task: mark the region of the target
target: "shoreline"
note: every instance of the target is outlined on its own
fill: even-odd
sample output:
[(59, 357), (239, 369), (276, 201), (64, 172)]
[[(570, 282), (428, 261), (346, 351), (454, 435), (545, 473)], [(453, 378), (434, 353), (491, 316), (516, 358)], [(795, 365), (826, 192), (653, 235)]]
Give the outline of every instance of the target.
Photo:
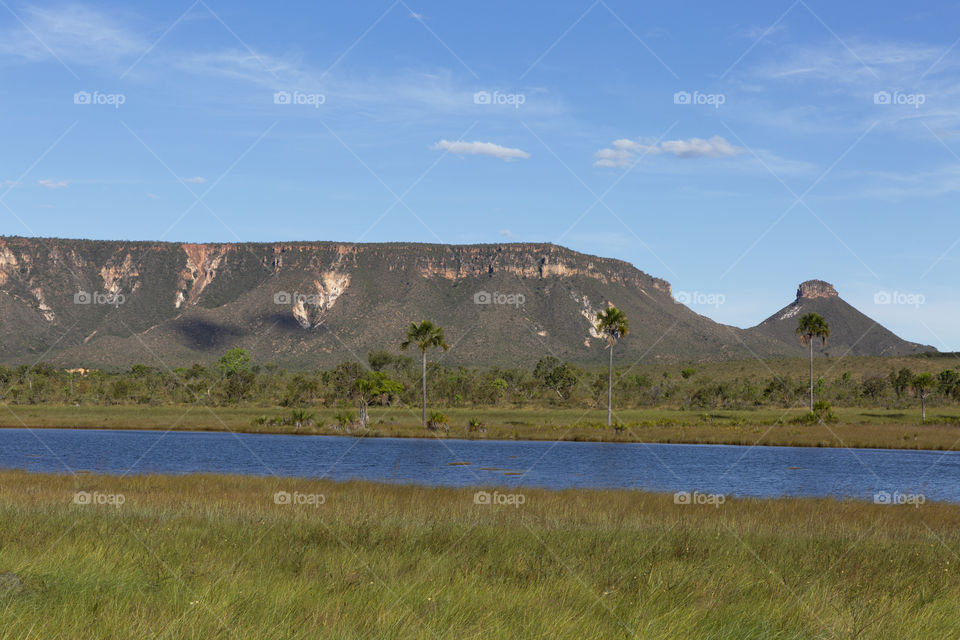
[[(0, 429), (134, 431), (205, 433), (226, 433), (260, 435), (319, 436), (351, 438), (385, 438), (481, 441), (576, 442), (618, 444), (658, 444), (820, 448), (949, 452), (960, 452), (960, 428), (947, 424), (907, 425), (779, 425), (757, 425), (733, 428), (714, 425), (678, 425), (629, 427), (619, 433), (609, 430), (575, 425), (570, 427), (549, 427), (533, 426), (506, 428), (492, 428), (486, 433), (476, 434), (453, 428), (448, 432), (428, 431), (419, 426), (397, 425), (374, 425), (364, 430), (344, 430), (333, 427), (280, 428), (238, 424), (163, 427), (155, 424), (0, 424)], [(858, 429), (872, 429), (871, 434), (858, 434)]]

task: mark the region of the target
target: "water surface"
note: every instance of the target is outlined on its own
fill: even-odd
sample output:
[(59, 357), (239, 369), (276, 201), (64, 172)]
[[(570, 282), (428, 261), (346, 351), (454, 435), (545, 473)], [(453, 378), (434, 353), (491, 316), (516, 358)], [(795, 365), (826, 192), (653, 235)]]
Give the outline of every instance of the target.
[(564, 488), (621, 488), (671, 492), (685, 491), (761, 497), (796, 496), (827, 496), (870, 499), (879, 491), (923, 494), (927, 500), (960, 502), (960, 452), (711, 445), (413, 439), (122, 430), (52, 429), (0, 429), (0, 467), (62, 473), (86, 471), (121, 475), (150, 473), (181, 474), (203, 472), (407, 483), (435, 486), (480, 486)]

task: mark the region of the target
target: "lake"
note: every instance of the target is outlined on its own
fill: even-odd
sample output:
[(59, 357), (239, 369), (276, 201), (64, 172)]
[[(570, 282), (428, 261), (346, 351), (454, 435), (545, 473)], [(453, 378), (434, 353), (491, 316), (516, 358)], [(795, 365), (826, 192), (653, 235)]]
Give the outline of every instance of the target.
[(878, 492), (923, 495), (927, 501), (960, 502), (960, 452), (661, 444), (372, 438), (127, 430), (34, 429), (0, 429), (0, 467), (42, 472), (68, 473), (81, 471), (114, 474), (183, 474), (200, 472), (371, 481), (457, 487), (470, 486), (638, 489), (667, 492), (683, 491), (757, 497), (818, 496), (870, 499)]

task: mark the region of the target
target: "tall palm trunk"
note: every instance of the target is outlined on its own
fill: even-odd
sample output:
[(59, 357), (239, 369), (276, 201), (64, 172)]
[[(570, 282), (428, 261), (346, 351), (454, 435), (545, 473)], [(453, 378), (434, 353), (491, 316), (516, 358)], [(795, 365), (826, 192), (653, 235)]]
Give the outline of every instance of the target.
[(427, 427), (426, 410), (427, 397), (426, 376), (426, 350), (422, 350), (422, 426)]
[(921, 400), (922, 412), (922, 423), (925, 423), (925, 394), (921, 394), (920, 396)]
[(368, 408), (368, 404), (365, 399), (361, 399), (360, 403), (359, 422), (362, 427), (367, 427), (369, 423)]
[(608, 428), (612, 423), (612, 377), (613, 355), (613, 346), (611, 343), (610, 348), (610, 352), (608, 376), (608, 401), (607, 424)]
[(810, 411), (813, 412), (814, 408), (813, 383), (813, 337), (809, 336), (809, 373), (810, 377), (809, 396)]

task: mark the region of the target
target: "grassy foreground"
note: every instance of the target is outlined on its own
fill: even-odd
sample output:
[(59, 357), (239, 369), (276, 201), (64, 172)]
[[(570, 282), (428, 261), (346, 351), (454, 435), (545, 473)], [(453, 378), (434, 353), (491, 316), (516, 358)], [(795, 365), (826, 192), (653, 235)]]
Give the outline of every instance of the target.
[[(719, 506), (673, 504), (672, 496), (622, 491), (524, 491), (518, 506), (475, 504), (474, 491), (365, 484), (215, 476), (164, 477), (54, 476), (0, 471), (0, 638), (620, 638), (954, 638), (960, 619), (960, 507), (927, 503), (918, 508), (825, 500), (729, 500)], [(75, 491), (88, 492), (91, 504), (74, 504)], [(292, 504), (276, 504), (277, 491), (289, 492)]]
[[(605, 410), (555, 409), (478, 408), (444, 410), (450, 420), (450, 432), (427, 432), (419, 425), (419, 412), (409, 408), (371, 408), (372, 425), (367, 430), (349, 430), (350, 435), (392, 437), (455, 437), (459, 438), (722, 444), (952, 450), (960, 450), (960, 416), (954, 408), (930, 409), (927, 424), (920, 424), (917, 417), (900, 410), (835, 408), (839, 423), (827, 425), (790, 424), (793, 419), (806, 413), (804, 409), (768, 409), (701, 412), (672, 409), (619, 410), (615, 417), (627, 426), (619, 431), (605, 426)], [(124, 429), (196, 430), (323, 435), (345, 435), (348, 431), (337, 426), (332, 409), (309, 410), (316, 424), (305, 426), (257, 424), (257, 417), (282, 417), (290, 414), (290, 410), (270, 407), (142, 406), (107, 406), (8, 405), (0, 410), (0, 427), (58, 427)], [(465, 427), (473, 417), (484, 421), (486, 432), (472, 433)]]

